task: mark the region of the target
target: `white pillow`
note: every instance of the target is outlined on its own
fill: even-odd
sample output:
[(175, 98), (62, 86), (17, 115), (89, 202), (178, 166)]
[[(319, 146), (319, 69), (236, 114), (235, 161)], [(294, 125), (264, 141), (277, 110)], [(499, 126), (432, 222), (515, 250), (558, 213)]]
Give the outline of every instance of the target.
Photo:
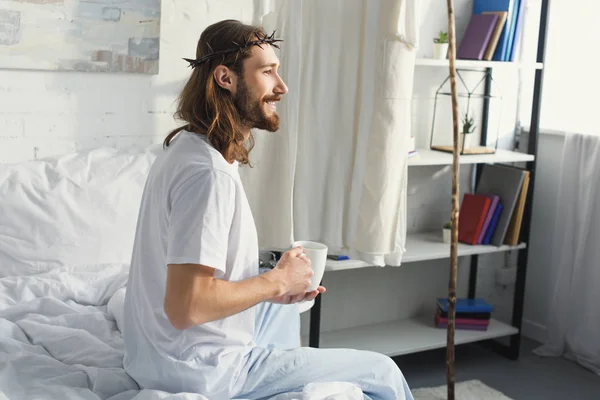
[(15, 275), (29, 275), (47, 271), (58, 267), (85, 264), (116, 263), (129, 263), (141, 197), (150, 166), (161, 149), (160, 145), (154, 145), (144, 150), (126, 151), (107, 148), (100, 148), (48, 159), (0, 165), (0, 277)]

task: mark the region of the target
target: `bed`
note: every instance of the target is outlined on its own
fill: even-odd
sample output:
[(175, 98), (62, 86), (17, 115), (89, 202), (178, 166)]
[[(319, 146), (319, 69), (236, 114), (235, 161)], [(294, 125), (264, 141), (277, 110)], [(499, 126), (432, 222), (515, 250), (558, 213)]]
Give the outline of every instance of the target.
[[(199, 394), (164, 392), (140, 389), (136, 383), (122, 368), (123, 342), (120, 330), (130, 255), (139, 204), (147, 172), (161, 147), (153, 146), (142, 150), (122, 150), (99, 148), (58, 157), (12, 164), (0, 164), (0, 304), (0, 399), (94, 399), (127, 400), (166, 399), (211, 400)], [(274, 400), (307, 399), (363, 399), (358, 387), (342, 382), (330, 382), (318, 384), (308, 384), (303, 391), (276, 396)]]

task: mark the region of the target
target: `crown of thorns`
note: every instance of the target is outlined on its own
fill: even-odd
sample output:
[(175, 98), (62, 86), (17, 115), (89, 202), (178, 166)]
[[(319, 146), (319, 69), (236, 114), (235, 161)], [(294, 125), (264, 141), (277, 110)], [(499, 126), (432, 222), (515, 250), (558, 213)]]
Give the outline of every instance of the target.
[(262, 38), (256, 33), (255, 35), (257, 39), (253, 40), (244, 39), (244, 43), (239, 43), (232, 41), (233, 47), (224, 50), (214, 51), (208, 42), (207, 45), (210, 52), (200, 58), (194, 59), (183, 58), (183, 60), (187, 61), (192, 69), (203, 63), (219, 56), (224, 56), (227, 54), (234, 53), (245, 49), (251, 46), (257, 46), (263, 49), (262, 44), (268, 44), (279, 49), (279, 45), (275, 43), (284, 41), (280, 39), (275, 39), (275, 32), (274, 30), (270, 36), (265, 34)]

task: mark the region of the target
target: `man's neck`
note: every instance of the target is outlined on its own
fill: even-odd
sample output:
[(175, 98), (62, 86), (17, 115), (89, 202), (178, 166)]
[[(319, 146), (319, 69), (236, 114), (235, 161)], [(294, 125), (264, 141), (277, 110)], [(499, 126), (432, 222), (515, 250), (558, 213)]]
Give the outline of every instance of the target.
[(248, 140), (250, 136), (251, 132), (251, 129), (249, 128), (244, 128), (240, 130), (244, 138), (244, 140)]

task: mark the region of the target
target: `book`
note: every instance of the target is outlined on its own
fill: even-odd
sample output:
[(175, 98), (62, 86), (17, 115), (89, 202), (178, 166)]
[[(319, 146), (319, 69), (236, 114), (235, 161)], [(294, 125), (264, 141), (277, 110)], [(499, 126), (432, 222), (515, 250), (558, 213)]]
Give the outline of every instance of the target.
[(530, 172), (525, 170), (525, 174), (520, 192), (515, 209), (509, 223), (506, 234), (504, 243), (508, 245), (518, 245), (519, 237), (522, 221), (529, 186), (530, 176)]
[(470, 19), (463, 37), (459, 45), (456, 55), (457, 59), (463, 59), (482, 60), (491, 38), (498, 20), (498, 16), (495, 14), (478, 14), (476, 15), (471, 15)]
[[(461, 318), (457, 316), (456, 315), (455, 320), (454, 319), (455, 324), (470, 325), (476, 325), (485, 326), (489, 325), (490, 320), (488, 319), (477, 319)], [(435, 319), (436, 323), (441, 323), (446, 324), (448, 323), (448, 319), (447, 317), (443, 317), (438, 313), (435, 314)]]
[[(456, 324), (455, 322), (455, 329), (460, 330), (472, 330), (483, 331), (487, 331), (488, 327), (487, 325), (476, 325)], [(436, 327), (439, 328), (447, 328), (447, 323), (436, 323)]]
[(488, 195), (488, 196), (491, 200), (491, 202), (485, 221), (477, 242), (479, 244), (483, 244), (484, 239), (490, 223), (495, 212), (495, 210), (499, 202), (499, 196), (495, 195)]
[[(490, 312), (455, 312), (455, 318), (461, 318), (473, 320), (488, 320), (492, 317)], [(443, 311), (438, 307), (435, 312), (440, 315), (441, 318), (448, 318), (448, 311)]]
[(477, 194), (486, 194), (493, 193), (500, 197), (500, 202), (503, 206), (503, 211), (499, 218), (493, 235), (491, 239), (491, 244), (498, 246), (503, 244), (511, 217), (517, 201), (525, 174), (525, 170), (515, 168), (496, 164), (483, 164), (482, 171), (475, 192)]
[(498, 204), (495, 211), (487, 231), (485, 235), (484, 240), (482, 244), (486, 245), (490, 245), (492, 237), (495, 232), (497, 225), (504, 208), (502, 204), (498, 202)]
[(507, 11), (507, 19), (504, 27), (498, 41), (492, 60), (497, 61), (507, 61), (508, 59), (509, 41), (511, 37), (515, 21), (516, 0), (474, 0), (473, 3), (472, 14), (481, 14), (488, 11)]
[(522, 38), (522, 34), (524, 26), (525, 17), (526, 11), (526, 0), (519, 0), (519, 7), (518, 7), (515, 25), (512, 41), (508, 58), (509, 61), (515, 61), (518, 57), (521, 46)]
[(491, 202), (490, 198), (480, 195), (465, 193), (460, 207), (459, 216), (459, 222), (458, 241), (464, 243), (473, 245), (477, 244), (481, 230), (482, 230)]
[[(472, 299), (466, 298), (456, 298), (456, 305), (455, 309), (456, 313), (461, 312), (469, 312), (473, 313), (478, 312), (491, 313), (493, 309), (491, 305), (481, 298), (476, 298)], [(437, 298), (436, 301), (437, 306), (441, 311), (446, 312), (448, 311), (448, 298)]]
[(506, 11), (487, 11), (482, 14), (494, 14), (498, 15), (498, 22), (497, 22), (484, 56), (484, 60), (491, 61), (497, 46), (503, 29), (505, 25), (508, 14)]

